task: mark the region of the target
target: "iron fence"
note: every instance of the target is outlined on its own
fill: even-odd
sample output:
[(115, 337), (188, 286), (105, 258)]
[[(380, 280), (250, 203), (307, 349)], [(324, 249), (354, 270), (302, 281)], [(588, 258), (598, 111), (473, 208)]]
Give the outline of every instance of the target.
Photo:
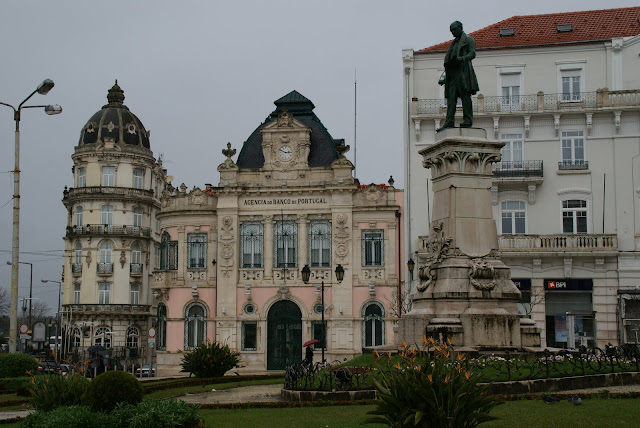
[(304, 391), (347, 391), (369, 389), (374, 389), (372, 381), (373, 377), (372, 375), (377, 369), (373, 367), (344, 367), (340, 366), (341, 362), (335, 361), (332, 363), (317, 363), (311, 367), (304, 363), (287, 366), (285, 370), (285, 378), (284, 387), (289, 390)]
[(506, 161), (494, 163), (492, 166), (493, 177), (543, 177), (543, 160), (532, 160), (530, 161)]

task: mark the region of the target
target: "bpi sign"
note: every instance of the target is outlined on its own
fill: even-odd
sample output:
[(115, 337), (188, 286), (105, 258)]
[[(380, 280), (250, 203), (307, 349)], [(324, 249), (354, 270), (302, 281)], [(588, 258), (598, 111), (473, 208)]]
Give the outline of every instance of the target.
[(567, 287), (567, 283), (564, 281), (548, 281), (547, 286), (548, 289), (566, 289)]

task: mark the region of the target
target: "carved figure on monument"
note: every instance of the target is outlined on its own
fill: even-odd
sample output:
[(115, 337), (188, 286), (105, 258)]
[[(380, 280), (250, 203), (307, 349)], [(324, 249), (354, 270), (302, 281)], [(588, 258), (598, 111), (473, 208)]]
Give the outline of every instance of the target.
[(430, 284), (437, 279), (437, 267), (448, 255), (449, 248), (452, 238), (444, 236), (443, 225), (441, 221), (434, 221), (432, 225), (432, 231), (426, 243), (427, 258), (425, 264), (419, 267), (418, 275), (420, 282), (416, 289), (421, 292), (425, 291)]
[(445, 73), (438, 83), (445, 86), (444, 94), (447, 101), (447, 115), (443, 125), (438, 131), (455, 126), (454, 119), (458, 97), (462, 100), (463, 120), (459, 127), (471, 127), (473, 123), (473, 114), (471, 96), (479, 91), (479, 85), (471, 62), (476, 56), (476, 47), (475, 40), (464, 32), (462, 22), (454, 21), (450, 26), (450, 30), (454, 38), (445, 56), (444, 63)]
[(495, 279), (495, 272), (493, 266), (486, 260), (482, 258), (477, 258), (470, 260), (469, 265), (470, 265), (469, 272), (470, 283), (477, 289), (483, 291), (489, 291), (495, 288), (496, 284)]

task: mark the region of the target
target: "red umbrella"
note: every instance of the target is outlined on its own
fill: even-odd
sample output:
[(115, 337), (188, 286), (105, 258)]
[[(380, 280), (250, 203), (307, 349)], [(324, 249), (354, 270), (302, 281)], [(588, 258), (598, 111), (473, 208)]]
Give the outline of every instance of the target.
[(306, 347), (314, 344), (319, 343), (319, 341), (315, 339), (307, 341), (303, 345), (303, 347)]

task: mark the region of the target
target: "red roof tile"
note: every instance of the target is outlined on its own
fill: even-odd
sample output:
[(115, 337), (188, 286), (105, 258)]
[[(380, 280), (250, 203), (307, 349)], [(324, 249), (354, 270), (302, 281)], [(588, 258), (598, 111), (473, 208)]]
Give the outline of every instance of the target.
[[(476, 40), (477, 49), (493, 49), (527, 47), (546, 45), (581, 43), (593, 43), (619, 37), (631, 37), (640, 34), (640, 7), (623, 8), (537, 15), (515, 16), (468, 34)], [(425, 53), (425, 54), (446, 51), (451, 41), (444, 42), (415, 52), (416, 54)], [(573, 31), (559, 33), (556, 26), (570, 23)], [(499, 36), (499, 29), (514, 29), (514, 36)]]

